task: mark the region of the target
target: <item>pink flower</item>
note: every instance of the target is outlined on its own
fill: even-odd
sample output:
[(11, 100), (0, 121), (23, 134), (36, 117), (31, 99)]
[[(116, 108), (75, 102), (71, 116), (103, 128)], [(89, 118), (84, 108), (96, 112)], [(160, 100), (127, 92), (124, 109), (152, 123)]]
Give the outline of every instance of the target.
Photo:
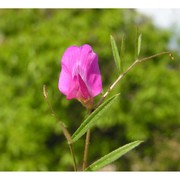
[(100, 72), (98, 64), (98, 57), (93, 51), (90, 45), (84, 44), (86, 45), (80, 46), (82, 47), (75, 46), (71, 46), (64, 52), (61, 63), (62, 67), (59, 79), (58, 86), (59, 89), (66, 97), (69, 100), (74, 98), (81, 102), (84, 106), (88, 108), (92, 108), (93, 104), (93, 97), (99, 94), (102, 90), (102, 81)]

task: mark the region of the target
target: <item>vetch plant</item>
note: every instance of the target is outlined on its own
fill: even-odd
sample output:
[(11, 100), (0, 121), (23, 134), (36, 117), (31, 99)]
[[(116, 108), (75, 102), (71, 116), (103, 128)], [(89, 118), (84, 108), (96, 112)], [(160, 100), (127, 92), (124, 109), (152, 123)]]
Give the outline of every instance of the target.
[(73, 147), (78, 140), (86, 133), (84, 148), (84, 155), (82, 165), (82, 171), (95, 171), (111, 163), (119, 158), (143, 142), (142, 140), (138, 140), (130, 143), (118, 148), (117, 149), (102, 157), (88, 166), (87, 165), (89, 144), (90, 140), (90, 129), (94, 127), (105, 111), (109, 109), (119, 96), (119, 94), (115, 95), (111, 97), (105, 101), (105, 100), (108, 95), (115, 87), (126, 74), (134, 67), (138, 64), (146, 61), (158, 56), (168, 54), (171, 59), (175, 59), (170, 52), (162, 52), (148, 57), (142, 58), (138, 58), (140, 53), (141, 45), (141, 41), (142, 35), (140, 34), (137, 39), (136, 58), (134, 62), (124, 71), (122, 65), (122, 57), (124, 57), (119, 55), (124, 54), (123, 49), (124, 43), (122, 39), (120, 54), (119, 54), (117, 46), (113, 36), (110, 37), (113, 55), (119, 74), (116, 80), (112, 84), (109, 88), (101, 97), (99, 101), (95, 106), (94, 101), (94, 97), (100, 94), (102, 90), (102, 80), (100, 71), (98, 63), (98, 57), (90, 45), (86, 44), (79, 47), (77, 46), (70, 46), (64, 53), (62, 57), (61, 64), (61, 70), (58, 83), (58, 87), (61, 93), (66, 96), (67, 100), (76, 99), (88, 110), (88, 114), (87, 118), (83, 121), (77, 129), (72, 135), (65, 126), (63, 122), (61, 122), (54, 112), (52, 107), (48, 100), (48, 95), (45, 84), (43, 87), (44, 96), (53, 115), (59, 124), (68, 143), (73, 162), (74, 170), (77, 171), (76, 156)]

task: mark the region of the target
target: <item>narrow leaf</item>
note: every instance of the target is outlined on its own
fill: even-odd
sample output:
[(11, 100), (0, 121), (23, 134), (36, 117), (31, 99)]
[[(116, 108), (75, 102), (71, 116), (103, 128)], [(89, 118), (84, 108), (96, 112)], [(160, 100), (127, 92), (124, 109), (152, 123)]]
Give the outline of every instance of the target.
[(137, 146), (144, 141), (135, 141), (125, 145), (115, 150), (101, 158), (89, 166), (86, 170), (87, 171), (95, 171), (111, 163), (119, 158)]
[(115, 41), (113, 37), (114, 36), (110, 36), (112, 49), (113, 55), (115, 62), (116, 65), (119, 72), (120, 74), (121, 70), (121, 61), (117, 46)]
[(140, 34), (138, 38), (138, 44), (137, 55), (139, 56), (141, 48), (141, 46), (142, 34)]
[(123, 62), (125, 49), (124, 43), (124, 39), (125, 39), (123, 34), (121, 42), (120, 54), (121, 56), (121, 62), (120, 60), (121, 65), (120, 63), (121, 70), (123, 73)]
[(73, 142), (77, 141), (80, 138), (86, 133), (88, 129), (92, 127), (92, 126), (96, 124), (97, 120), (101, 118), (99, 117), (102, 116), (104, 112), (108, 109), (113, 102), (117, 99), (118, 95), (116, 95), (110, 98), (102, 104), (93, 112), (86, 118), (80, 126), (75, 132), (72, 137)]

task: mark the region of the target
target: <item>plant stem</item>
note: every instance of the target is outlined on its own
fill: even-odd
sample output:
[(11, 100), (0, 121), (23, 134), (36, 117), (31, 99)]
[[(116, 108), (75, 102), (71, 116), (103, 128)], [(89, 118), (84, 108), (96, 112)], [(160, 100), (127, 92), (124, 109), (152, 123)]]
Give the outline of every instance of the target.
[(69, 132), (65, 126), (62, 121), (59, 120), (54, 111), (51, 104), (50, 103), (48, 99), (48, 95), (47, 90), (45, 84), (43, 87), (43, 94), (48, 105), (49, 109), (56, 120), (59, 124), (66, 139), (67, 140), (70, 151), (72, 157), (74, 169), (74, 171), (77, 171), (77, 167), (76, 163), (75, 154), (73, 149), (73, 145), (72, 142), (73, 144), (72, 138)]
[(73, 146), (72, 144), (68, 144), (69, 146), (69, 147), (73, 161), (74, 172), (75, 171), (77, 171), (77, 167), (76, 162), (75, 155), (74, 151)]
[[(86, 168), (87, 164), (88, 152), (90, 141), (90, 132), (91, 134), (90, 129), (88, 129), (86, 134), (85, 145), (84, 150), (84, 154), (82, 168), (83, 172)], [(91, 109), (88, 109), (88, 115), (89, 115), (95, 110), (93, 106)]]
[(85, 146), (84, 150), (84, 154), (83, 163), (82, 170), (84, 171), (86, 169), (88, 154), (89, 145), (90, 139), (90, 129), (89, 129), (86, 134)]
[(107, 96), (117, 84), (132, 68), (136, 65), (140, 63), (148, 60), (161, 55), (168, 54), (170, 55), (173, 60), (172, 55), (170, 52), (162, 52), (145, 58), (135, 60), (123, 73), (119, 75), (117, 79), (115, 81), (110, 87), (104, 94), (99, 101), (96, 106), (96, 108), (100, 105), (101, 105), (104, 100)]
[(77, 171), (77, 167), (76, 162), (75, 155), (73, 147), (73, 142), (70, 134), (66, 128), (65, 127), (64, 125), (61, 121), (59, 122), (64, 135), (65, 136), (68, 143), (68, 144), (72, 158), (73, 162), (74, 171)]

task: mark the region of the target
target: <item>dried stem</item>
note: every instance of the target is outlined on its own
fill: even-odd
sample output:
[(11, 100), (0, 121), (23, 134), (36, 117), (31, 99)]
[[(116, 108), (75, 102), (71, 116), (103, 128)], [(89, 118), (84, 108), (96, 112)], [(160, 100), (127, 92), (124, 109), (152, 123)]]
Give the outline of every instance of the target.
[(74, 170), (77, 171), (77, 167), (76, 163), (75, 156), (73, 148), (73, 144), (71, 143), (73, 143), (72, 138), (69, 132), (65, 126), (62, 121), (59, 120), (54, 111), (51, 104), (50, 103), (48, 99), (48, 95), (47, 90), (45, 84), (43, 87), (43, 94), (48, 105), (49, 109), (56, 120), (59, 124), (61, 128), (66, 139), (67, 140), (70, 151), (73, 161)]

